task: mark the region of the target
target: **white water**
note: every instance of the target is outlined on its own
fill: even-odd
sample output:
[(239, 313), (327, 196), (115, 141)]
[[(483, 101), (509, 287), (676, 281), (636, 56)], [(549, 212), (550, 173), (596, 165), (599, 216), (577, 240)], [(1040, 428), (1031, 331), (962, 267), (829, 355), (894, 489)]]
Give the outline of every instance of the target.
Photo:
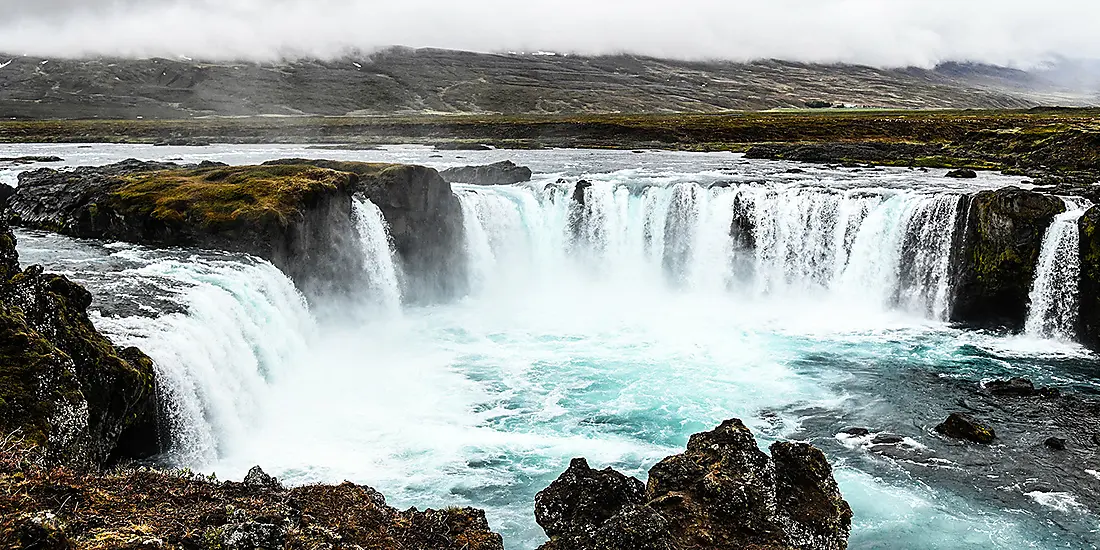
[(366, 288), (364, 295), (383, 310), (389, 312), (395, 312), (400, 309), (402, 297), (399, 272), (393, 242), (389, 235), (388, 225), (378, 207), (367, 199), (357, 197), (353, 199), (353, 214), (363, 257)]
[(258, 405), (266, 400), (271, 386), (288, 374), (292, 366), (299, 364), (317, 330), (304, 300), (287, 276), (266, 262), (215, 261), (192, 258), (188, 261), (146, 258), (144, 252), (128, 249), (115, 253), (145, 265), (122, 275), (150, 279), (163, 293), (187, 308), (188, 312), (156, 317), (97, 318), (97, 326), (118, 344), (138, 346), (155, 360), (163, 410), (168, 421), (173, 458), (183, 464), (200, 464), (234, 452), (234, 448), (258, 422)]
[(1071, 341), (1076, 337), (1078, 313), (1078, 290), (1080, 274), (1080, 255), (1079, 251), (1080, 237), (1078, 223), (1090, 204), (1084, 199), (1065, 199), (1067, 211), (1057, 216), (1045, 235), (1030, 296), (1030, 306), (1025, 327), (1026, 332), (1033, 336)]

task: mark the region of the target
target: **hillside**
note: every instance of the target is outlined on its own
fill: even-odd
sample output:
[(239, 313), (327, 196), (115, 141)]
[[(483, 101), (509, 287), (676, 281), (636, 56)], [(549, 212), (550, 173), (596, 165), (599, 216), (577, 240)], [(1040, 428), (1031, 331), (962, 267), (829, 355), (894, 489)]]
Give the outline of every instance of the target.
[(83, 60), (0, 56), (0, 118), (185, 118), (193, 116), (491, 113), (512, 114), (707, 112), (806, 107), (808, 102), (890, 108), (1018, 108), (1044, 104), (1078, 105), (1098, 102), (1096, 95), (1069, 94), (1043, 75), (990, 66), (950, 64), (934, 69), (881, 69), (852, 65), (813, 65), (772, 60), (748, 63), (672, 61), (625, 55), (599, 57), (517, 54), (488, 54), (426, 49), (393, 49), (369, 55), (359, 55), (331, 61), (303, 60), (270, 64), (154, 59), (139, 60), (105, 59)]

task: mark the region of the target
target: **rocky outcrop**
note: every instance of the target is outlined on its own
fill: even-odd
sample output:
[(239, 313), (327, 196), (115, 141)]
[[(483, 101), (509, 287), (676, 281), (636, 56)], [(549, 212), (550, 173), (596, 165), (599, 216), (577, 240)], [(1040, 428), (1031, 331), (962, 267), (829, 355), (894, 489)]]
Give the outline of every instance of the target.
[(1012, 187), (992, 191), (982, 191), (970, 197), (967, 216), (957, 257), (953, 259), (955, 296), (951, 316), (953, 321), (979, 327), (1019, 330), (1023, 328), (1030, 300), (1029, 296), (1045, 233), (1057, 215), (1066, 209), (1060, 198)]
[(352, 191), (367, 198), (380, 209), (387, 223), (406, 278), (405, 299), (416, 302), (430, 302), (458, 297), (466, 291), (463, 216), (461, 206), (449, 183), (433, 169), (422, 166), (297, 159), (284, 159), (267, 164), (307, 164), (351, 173), (357, 176), (351, 187)]
[(988, 444), (993, 442), (996, 437), (994, 429), (964, 413), (952, 413), (945, 421), (935, 427), (936, 431), (946, 436), (978, 443)]
[(1100, 207), (1094, 206), (1085, 212), (1079, 221), (1080, 249), (1080, 266), (1078, 324), (1078, 338), (1084, 344), (1094, 349), (1100, 349)]
[(760, 451), (750, 431), (738, 420), (729, 420), (711, 432), (692, 435), (685, 453), (668, 457), (652, 468), (643, 498), (638, 482), (611, 470), (594, 471), (582, 460), (574, 460), (568, 471), (536, 498), (536, 518), (551, 539), (542, 550), (574, 550), (603, 548), (681, 550), (702, 548), (725, 549), (845, 549), (851, 526), (851, 509), (841, 496), (830, 467), (822, 452), (808, 444), (779, 442), (771, 446), (771, 456)]
[(482, 166), (469, 166), (452, 168), (439, 172), (443, 179), (450, 183), (462, 183), (484, 185), (507, 185), (530, 181), (532, 177), (532, 172), (529, 168), (517, 165), (511, 161), (504, 161)]
[(350, 186), (356, 179), (352, 174), (310, 166), (228, 167), (214, 163), (185, 167), (169, 163), (151, 163), (132, 160), (103, 167), (84, 167), (66, 171), (44, 169), (21, 174), (19, 186), (8, 202), (8, 217), (15, 223), (29, 227), (51, 230), (77, 237), (119, 240), (157, 246), (187, 246), (248, 253), (268, 260), (288, 274), (308, 296), (320, 295), (347, 280), (360, 261), (351, 216)]
[(185, 472), (168, 473), (145, 469), (90, 474), (62, 467), (41, 467), (27, 461), (7, 446), (0, 451), (0, 545), (5, 548), (215, 548), (225, 550), (359, 548), (373, 550), (503, 550), (501, 535), (491, 532), (483, 511), (466, 508), (398, 511), (388, 505), (380, 493), (371, 488), (346, 482), (340, 485), (313, 485), (287, 489), (255, 467), (243, 483), (224, 482)]
[(118, 348), (95, 330), (86, 312), (92, 296), (82, 287), (59, 275), (44, 274), (36, 265), (20, 272), (14, 238), (6, 224), (0, 223), (0, 400), (0, 433), (13, 434), (41, 450), (48, 460), (93, 465), (108, 463), (121, 458), (143, 458), (158, 453), (157, 402), (152, 361), (137, 348)]
[(958, 179), (973, 179), (977, 178), (977, 174), (974, 170), (968, 169), (956, 169), (949, 171), (946, 175), (946, 177)]

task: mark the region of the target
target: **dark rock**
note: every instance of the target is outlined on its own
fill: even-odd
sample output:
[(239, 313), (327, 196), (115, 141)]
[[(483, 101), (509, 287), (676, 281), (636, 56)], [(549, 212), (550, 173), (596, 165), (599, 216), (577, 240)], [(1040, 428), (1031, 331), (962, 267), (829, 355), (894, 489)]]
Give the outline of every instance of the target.
[(504, 161), (484, 166), (471, 166), (451, 168), (439, 173), (449, 183), (462, 183), (484, 185), (507, 185), (530, 181), (533, 173), (529, 168), (516, 165), (511, 161)]
[(92, 299), (87, 290), (62, 276), (46, 274), (37, 265), (19, 273), (14, 239), (6, 225), (0, 222), (0, 267), (5, 273), (0, 285), (0, 399), (0, 431), (7, 434), (18, 431), (27, 443), (39, 446), (49, 459), (79, 464), (100, 465), (122, 458), (146, 458), (160, 451), (157, 435), (157, 398), (152, 360), (135, 348), (117, 348), (96, 330), (86, 313)]
[(953, 438), (966, 440), (971, 442), (987, 444), (992, 443), (996, 437), (993, 429), (970, 416), (962, 413), (952, 413), (946, 420), (935, 428), (937, 432)]
[(984, 387), (990, 394), (997, 396), (1030, 397), (1038, 393), (1032, 381), (1025, 378), (1018, 377), (1007, 380), (994, 380), (986, 383)]
[(957, 170), (952, 170), (947, 173), (946, 177), (952, 178), (963, 179), (972, 179), (977, 178), (977, 174), (974, 170), (968, 169), (955, 169)]
[(416, 302), (430, 302), (455, 298), (466, 292), (465, 269), (463, 214), (459, 200), (448, 183), (433, 169), (420, 166), (392, 165), (368, 177), (360, 177), (355, 189), (371, 200), (381, 211), (388, 224), (395, 247), (400, 256), (407, 279), (406, 298)]
[(805, 173), (805, 170), (798, 168), (793, 168), (786, 170), (785, 173), (790, 174), (800, 174)]
[(1080, 249), (1080, 267), (1078, 321), (1078, 338), (1084, 344), (1094, 349), (1100, 349), (1100, 207), (1093, 207), (1088, 209), (1079, 221)]
[(203, 139), (195, 138), (171, 138), (169, 139), (159, 140), (154, 143), (154, 146), (166, 146), (189, 147), (201, 147), (210, 146), (211, 142)]
[[(288, 274), (308, 296), (324, 294), (356, 273), (359, 259), (351, 212), (351, 186), (358, 178), (353, 174), (302, 165), (287, 166), (227, 167), (219, 164), (185, 167), (170, 163), (154, 163), (129, 160), (103, 167), (84, 167), (68, 171), (42, 169), (21, 174), (18, 188), (7, 204), (9, 218), (21, 225), (86, 238), (112, 239), (158, 246), (187, 246), (248, 253), (268, 260)], [(239, 192), (227, 196), (222, 190), (233, 184)]]
[(856, 437), (864, 437), (870, 435), (870, 430), (866, 428), (855, 427), (843, 429), (841, 433), (844, 433)]
[(265, 473), (259, 466), (255, 466), (249, 470), (242, 483), (248, 487), (263, 489), (276, 492), (284, 490), (284, 488), (278, 479)]
[(1023, 328), (1030, 301), (1029, 296), (1044, 235), (1056, 216), (1066, 210), (1063, 201), (1056, 197), (1010, 187), (993, 191), (982, 191), (970, 197), (967, 216), (959, 233), (962, 241), (952, 262), (954, 267), (955, 295), (951, 315), (953, 321), (977, 327), (1019, 330)]
[(16, 164), (50, 163), (61, 162), (65, 160), (56, 156), (23, 156), (19, 157), (0, 157), (0, 162)]
[(596, 532), (609, 519), (629, 506), (642, 504), (645, 500), (645, 485), (639, 480), (624, 475), (610, 468), (599, 471), (590, 468), (586, 460), (580, 457), (572, 460), (568, 469), (548, 487), (535, 496), (535, 519), (551, 539), (567, 539), (560, 548), (586, 548), (592, 546)]
[(1066, 440), (1061, 438), (1055, 437), (1051, 437), (1044, 441), (1044, 445), (1049, 448), (1056, 451), (1062, 451), (1066, 450)]
[[(731, 549), (754, 548), (845, 549), (853, 515), (848, 505), (842, 498), (823, 452), (807, 444), (777, 443), (771, 447), (771, 456), (760, 451), (750, 431), (738, 420), (729, 420), (711, 432), (692, 435), (685, 453), (665, 458), (651, 469), (644, 500), (628, 486), (624, 490), (625, 475), (613, 476), (610, 470), (595, 473), (583, 462), (575, 461), (555, 484), (556, 510), (573, 510), (586, 505), (578, 521), (562, 521), (569, 513), (559, 512), (539, 521), (551, 538), (543, 550), (631, 549), (636, 548), (657, 550), (699, 548)], [(592, 496), (591, 490), (609, 491), (607, 497)], [(561, 491), (562, 486), (587, 488), (570, 492)], [(594, 514), (591, 502), (601, 511)]]
[(872, 440), (872, 444), (877, 445), (894, 445), (905, 441), (903, 436), (892, 434), (877, 434)]
[(576, 203), (582, 206), (586, 204), (586, 190), (593, 186), (588, 180), (579, 180), (577, 183), (572, 194), (572, 200)]
[(835, 167), (859, 167), (861, 163), (884, 163), (913, 158), (942, 156), (945, 152), (943, 146), (924, 144), (877, 142), (861, 142), (782, 143), (762, 144), (754, 145), (747, 150), (744, 158), (753, 159), (787, 160), (825, 164), (833, 163)]

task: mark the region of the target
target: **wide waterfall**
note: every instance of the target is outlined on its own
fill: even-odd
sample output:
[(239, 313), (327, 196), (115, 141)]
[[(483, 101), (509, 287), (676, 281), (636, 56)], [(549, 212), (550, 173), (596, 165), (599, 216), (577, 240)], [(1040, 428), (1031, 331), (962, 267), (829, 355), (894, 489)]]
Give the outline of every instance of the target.
[(1078, 290), (1080, 274), (1080, 238), (1078, 222), (1091, 204), (1085, 199), (1064, 199), (1067, 211), (1057, 216), (1045, 235), (1030, 296), (1030, 306), (1025, 329), (1028, 334), (1040, 337), (1073, 340), (1077, 335), (1078, 303)]
[[(755, 296), (837, 297), (878, 308), (895, 308), (934, 320), (946, 319), (950, 295), (949, 265), (961, 195), (878, 189), (837, 190), (823, 187), (742, 185), (707, 188), (694, 183), (639, 187), (598, 182), (585, 190), (584, 205), (571, 201), (572, 189), (556, 185), (543, 190), (511, 187), (508, 191), (464, 188), (458, 192), (466, 214), (467, 246), (475, 281), (484, 281), (502, 269), (498, 254), (540, 263), (523, 267), (536, 274), (561, 273), (563, 261), (625, 284), (663, 280), (692, 292), (729, 291)], [(514, 260), (504, 269), (517, 269)]]

